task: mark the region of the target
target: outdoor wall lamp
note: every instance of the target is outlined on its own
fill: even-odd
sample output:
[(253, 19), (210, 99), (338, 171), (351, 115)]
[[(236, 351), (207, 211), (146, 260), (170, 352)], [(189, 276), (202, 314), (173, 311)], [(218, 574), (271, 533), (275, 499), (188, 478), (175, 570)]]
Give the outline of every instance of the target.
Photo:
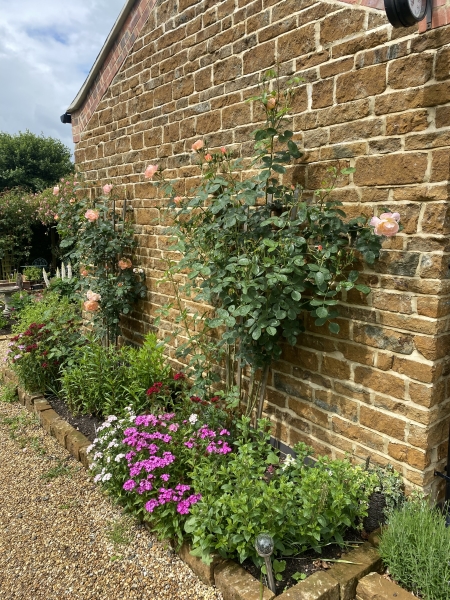
[(69, 124), (72, 122), (71, 119), (71, 114), (68, 114), (67, 112), (62, 115), (61, 115), (60, 119), (63, 124)]

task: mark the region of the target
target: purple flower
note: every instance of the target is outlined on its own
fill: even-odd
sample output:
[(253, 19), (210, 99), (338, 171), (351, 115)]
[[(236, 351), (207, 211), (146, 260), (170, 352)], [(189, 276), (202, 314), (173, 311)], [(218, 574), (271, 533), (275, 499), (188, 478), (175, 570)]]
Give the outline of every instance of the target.
[(148, 512), (152, 513), (154, 510), (159, 504), (158, 500), (152, 499), (145, 504), (145, 508)]
[(128, 480), (123, 484), (123, 489), (127, 491), (131, 491), (136, 485), (136, 482), (132, 479)]

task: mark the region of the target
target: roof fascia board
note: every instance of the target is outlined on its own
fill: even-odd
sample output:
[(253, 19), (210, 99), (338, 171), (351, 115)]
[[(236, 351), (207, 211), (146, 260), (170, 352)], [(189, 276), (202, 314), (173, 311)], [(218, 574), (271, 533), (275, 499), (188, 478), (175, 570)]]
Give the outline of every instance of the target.
[(137, 0), (127, 0), (121, 12), (109, 34), (93, 66), (90, 71), (88, 76), (82, 86), (77, 95), (68, 108), (66, 112), (70, 114), (79, 109), (82, 105), (103, 64), (115, 42), (117, 37), (121, 30), (131, 10)]

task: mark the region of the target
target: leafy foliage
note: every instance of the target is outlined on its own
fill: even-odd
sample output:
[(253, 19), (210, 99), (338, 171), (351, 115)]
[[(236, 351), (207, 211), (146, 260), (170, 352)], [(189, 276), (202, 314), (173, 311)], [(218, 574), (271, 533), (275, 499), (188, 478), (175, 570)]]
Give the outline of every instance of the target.
[(34, 196), (27, 193), (22, 189), (17, 189), (6, 191), (0, 193), (0, 259), (4, 258), (6, 254), (11, 256), (15, 267), (28, 257), (31, 248), (32, 230), (32, 226), (36, 219), (36, 204)]
[[(254, 132), (255, 153), (251, 162), (233, 157), (233, 153), (225, 148), (213, 153), (201, 141), (192, 147), (197, 150), (202, 176), (201, 182), (188, 198), (176, 197), (176, 189), (159, 174), (158, 184), (171, 199), (170, 207), (173, 220), (174, 247), (181, 255), (181, 260), (171, 266), (167, 277), (173, 282), (176, 274), (188, 273), (188, 282), (179, 289), (181, 294), (214, 307), (213, 315), (205, 315), (201, 336), (189, 339), (179, 350), (181, 355), (194, 357), (191, 365), (197, 370), (197, 380), (202, 379), (206, 370), (198, 355), (205, 355), (204, 349), (195, 350), (208, 332), (219, 338), (219, 353), (214, 359), (220, 358), (220, 347), (242, 365), (249, 364), (253, 371), (264, 369), (281, 354), (283, 341), (294, 345), (305, 326), (298, 317), (308, 311), (318, 327), (327, 324), (331, 333), (339, 332), (337, 304), (340, 292), (354, 289), (368, 294), (369, 287), (358, 283), (361, 256), (370, 265), (378, 257), (382, 239), (373, 233), (366, 215), (349, 219), (331, 193), (339, 177), (350, 173), (353, 169), (330, 169), (329, 178), (311, 199), (303, 196), (301, 185), (287, 183), (288, 170), (302, 155), (293, 133), (286, 126), (286, 117), (298, 78), (291, 79), (282, 90), (274, 72), (268, 72), (262, 82), (258, 95), (250, 99), (263, 107), (266, 118), (266, 125)], [(259, 172), (249, 177), (245, 172), (249, 167)], [(273, 90), (269, 81), (275, 77), (276, 83)]]
[[(346, 528), (354, 526), (359, 518), (366, 514), (368, 496), (373, 488), (374, 478), (360, 467), (354, 467), (347, 461), (332, 460), (321, 456), (313, 467), (305, 465), (304, 459), (313, 450), (300, 443), (295, 447), (297, 458), (280, 467), (278, 458), (269, 445), (268, 421), (259, 421), (257, 432), (251, 432), (249, 418), (243, 417), (238, 426), (240, 435), (235, 443), (236, 450), (225, 463), (213, 468), (208, 463), (200, 463), (193, 472), (193, 479), (196, 483), (196, 491), (202, 495), (202, 500), (192, 508), (192, 514), (185, 527), (187, 532), (193, 535), (193, 554), (208, 562), (210, 553), (216, 551), (226, 558), (237, 558), (241, 563), (249, 557), (257, 564), (262, 563), (254, 547), (255, 536), (263, 532), (273, 536), (275, 544), (275, 556), (285, 556), (313, 548), (318, 551), (325, 544), (332, 542), (343, 543), (342, 535)], [(270, 464), (271, 477), (267, 478), (267, 469)]]
[(134, 237), (132, 224), (127, 220), (125, 210), (116, 211), (116, 198), (107, 192), (92, 200), (82, 194), (82, 187), (77, 181), (72, 189), (70, 185), (68, 193), (65, 188), (59, 191), (60, 201), (58, 205), (58, 231), (61, 237), (60, 247), (65, 254), (80, 271), (80, 292), (90, 291), (100, 295), (101, 301), (99, 307), (92, 311), (93, 324), (99, 334), (114, 342), (119, 332), (120, 314), (130, 314), (134, 301), (146, 296), (146, 288), (143, 281), (142, 269), (134, 268), (131, 259), (132, 252), (137, 243)]
[(17, 335), (12, 338), (8, 354), (9, 360), (13, 368), (16, 372), (23, 387), (30, 392), (39, 391), (56, 390), (62, 368), (73, 361), (74, 351), (86, 341), (81, 332), (81, 318), (77, 306), (56, 294), (49, 293), (38, 301), (34, 301), (23, 308), (18, 317), (18, 322), (13, 326)]
[(388, 523), (388, 527), (383, 529), (379, 548), (379, 552), (393, 579), (408, 590), (427, 600), (447, 600), (449, 596), (450, 566), (450, 528), (445, 528), (445, 521), (441, 513), (436, 509), (431, 508), (426, 500), (419, 497), (409, 499), (398, 509), (390, 512)]
[(73, 165), (71, 159), (71, 151), (59, 140), (49, 137), (39, 136), (27, 131), (16, 134), (0, 133), (0, 191), (17, 187), (21, 187), (33, 192), (40, 191), (55, 183), (60, 179), (73, 171)]
[(150, 407), (150, 401), (146, 391), (154, 381), (163, 382), (168, 381), (169, 369), (164, 363), (163, 350), (154, 334), (148, 334), (142, 347), (138, 349), (125, 346), (119, 349), (112, 347), (106, 348), (94, 340), (76, 351), (72, 365), (64, 370), (61, 380), (61, 395), (73, 413), (92, 414), (102, 417), (110, 414), (124, 415), (126, 407), (131, 404), (138, 415)]

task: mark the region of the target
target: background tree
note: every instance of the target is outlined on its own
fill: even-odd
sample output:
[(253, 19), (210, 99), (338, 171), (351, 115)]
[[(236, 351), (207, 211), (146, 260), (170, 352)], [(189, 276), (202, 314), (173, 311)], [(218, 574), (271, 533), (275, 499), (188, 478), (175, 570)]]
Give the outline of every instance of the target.
[(34, 192), (41, 191), (57, 182), (61, 178), (73, 172), (74, 168), (71, 158), (71, 150), (59, 140), (49, 137), (39, 136), (28, 131), (15, 134), (0, 132), (0, 192), (9, 189), (19, 187)]

